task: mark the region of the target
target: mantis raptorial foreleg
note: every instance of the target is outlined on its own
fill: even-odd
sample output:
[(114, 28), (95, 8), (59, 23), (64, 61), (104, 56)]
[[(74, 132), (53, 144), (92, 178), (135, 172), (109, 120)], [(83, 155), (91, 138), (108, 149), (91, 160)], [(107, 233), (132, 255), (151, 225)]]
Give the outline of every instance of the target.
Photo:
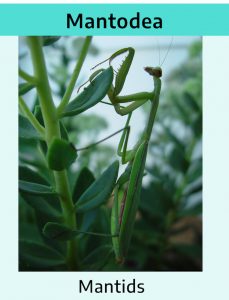
[[(117, 113), (123, 116), (128, 114), (136, 109), (142, 105), (153, 97), (153, 93), (147, 92), (142, 92), (123, 96), (119, 96), (125, 83), (125, 81), (129, 71), (134, 56), (135, 50), (130, 47), (128, 48), (124, 48), (118, 51), (113, 54), (107, 59), (100, 63), (96, 65), (93, 69), (98, 66), (107, 61), (111, 64), (114, 59), (120, 55), (127, 53), (127, 55), (116, 72), (115, 80), (115, 84), (111, 86), (108, 92), (108, 96), (115, 109)], [(94, 72), (89, 79), (90, 81), (100, 73), (104, 69), (99, 69)], [(131, 103), (125, 107), (123, 107), (119, 104), (128, 103), (131, 102)]]

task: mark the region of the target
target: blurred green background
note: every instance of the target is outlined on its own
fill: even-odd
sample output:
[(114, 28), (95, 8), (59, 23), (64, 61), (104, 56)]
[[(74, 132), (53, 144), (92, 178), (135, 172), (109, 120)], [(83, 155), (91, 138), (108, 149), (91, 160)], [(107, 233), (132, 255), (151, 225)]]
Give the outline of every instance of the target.
[[(82, 71), (75, 93), (78, 86), (88, 79), (91, 67), (107, 57), (120, 48), (132, 46), (136, 51), (134, 61), (124, 87), (123, 94), (153, 90), (152, 79), (143, 71), (143, 67), (159, 65), (165, 59), (162, 67), (163, 71), (162, 82), (163, 86), (159, 109), (154, 127), (147, 160), (146, 176), (144, 178), (140, 205), (136, 219), (135, 227), (128, 258), (123, 266), (117, 265), (107, 250), (111, 245), (111, 240), (99, 237), (83, 236), (81, 246), (82, 258), (84, 262), (84, 270), (157, 271), (202, 271), (202, 265), (202, 80), (202, 40), (198, 37), (158, 37), (94, 37), (88, 57)], [(126, 119), (117, 115), (112, 107), (101, 104), (76, 117), (64, 119), (64, 123), (69, 133), (70, 139), (77, 148), (90, 144), (123, 127)], [(84, 38), (62, 37), (58, 42), (49, 47), (44, 48), (47, 62), (51, 86), (55, 94), (55, 102), (58, 103), (63, 95), (73, 67), (78, 56)], [(73, 187), (80, 171), (85, 166), (91, 170), (96, 178), (116, 157), (116, 147), (120, 137), (117, 136), (91, 149), (80, 153), (78, 160), (74, 163), (69, 171), (69, 178)], [(19, 197), (19, 239), (33, 239), (42, 240), (41, 228), (47, 221), (44, 216), (31, 206), (29, 200)], [(40, 149), (34, 141), (19, 140), (19, 177), (24, 167), (28, 167), (39, 172), (45, 180), (49, 180), (50, 175)], [(109, 219), (111, 203), (90, 213), (80, 220), (82, 227), (91, 231), (109, 233), (110, 229), (110, 223)], [(134, 113), (131, 125), (131, 134), (130, 147), (133, 146), (144, 127), (144, 123), (148, 110), (148, 104)], [(22, 68), (32, 73), (29, 57), (24, 39), (21, 37), (19, 51), (19, 63)], [(36, 93), (32, 91), (27, 94), (25, 99), (33, 111), (37, 102)], [(35, 269), (24, 265), (21, 260), (20, 270), (33, 270)], [(50, 243), (54, 248), (62, 247), (57, 243)]]

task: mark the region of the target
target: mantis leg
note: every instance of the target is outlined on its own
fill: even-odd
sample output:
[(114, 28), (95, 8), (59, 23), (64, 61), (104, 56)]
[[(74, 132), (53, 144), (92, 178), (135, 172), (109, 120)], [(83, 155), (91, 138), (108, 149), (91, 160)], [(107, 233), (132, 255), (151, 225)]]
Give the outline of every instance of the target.
[(89, 82), (91, 83), (93, 79), (97, 76), (103, 71), (104, 71), (104, 69), (101, 69), (97, 70), (91, 74), (91, 75), (88, 80), (81, 85), (79, 87), (77, 91), (78, 93), (80, 89)]
[(118, 104), (114, 104), (115, 111), (122, 116), (123, 116), (130, 113), (136, 109), (141, 106), (146, 102), (149, 100), (147, 99), (145, 100), (137, 101), (132, 103), (129, 105), (125, 107), (122, 107)]
[(130, 129), (129, 123), (131, 118), (132, 113), (129, 113), (122, 135), (118, 146), (118, 154), (122, 159), (122, 164), (124, 164), (131, 160), (134, 156), (135, 154), (135, 150), (127, 150), (127, 146), (129, 137)]
[[(127, 95), (125, 96), (114, 96), (114, 89), (115, 89), (112, 85), (108, 93), (108, 96), (115, 109), (115, 110), (119, 115), (123, 116), (128, 114), (132, 112), (136, 109), (146, 103), (150, 98), (151, 100), (154, 94), (152, 93), (145, 92)], [(124, 107), (119, 104), (122, 103), (128, 103), (126, 102), (130, 102), (132, 103), (125, 107)]]
[[(128, 48), (124, 48), (117, 51), (108, 58), (96, 65), (93, 69), (98, 66), (107, 61), (109, 61), (109, 65), (111, 65), (112, 61), (117, 57), (123, 54), (127, 54), (127, 55), (122, 62), (116, 74), (114, 87), (112, 84), (108, 92), (108, 96), (117, 113), (123, 116), (124, 115), (128, 114), (136, 109), (142, 105), (148, 100), (152, 98), (152, 93), (146, 92), (142, 92), (128, 95), (124, 96), (118, 96), (122, 90), (132, 62), (134, 56), (135, 50), (129, 46)], [(91, 80), (103, 70), (101, 69), (94, 72), (91, 76), (89, 80)], [(131, 102), (131, 104), (125, 107), (121, 107), (119, 103), (125, 103), (127, 102)]]
[[(151, 94), (146, 92), (133, 94), (124, 96), (114, 96), (115, 86), (114, 88), (113, 84), (108, 92), (108, 96), (117, 113), (123, 116), (128, 114), (136, 109), (142, 105), (150, 98)], [(78, 92), (87, 82), (92, 82), (93, 79), (105, 69), (99, 69), (94, 72), (85, 83), (84, 83), (78, 88)], [(128, 102), (132, 102), (131, 104), (125, 107), (121, 106), (120, 103), (125, 103)]]

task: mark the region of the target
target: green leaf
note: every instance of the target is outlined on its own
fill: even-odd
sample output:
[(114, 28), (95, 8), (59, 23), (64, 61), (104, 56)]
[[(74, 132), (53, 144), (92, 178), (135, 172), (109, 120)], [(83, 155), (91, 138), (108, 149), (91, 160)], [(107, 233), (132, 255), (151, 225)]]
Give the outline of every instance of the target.
[(47, 238), (52, 239), (60, 240), (65, 241), (69, 240), (73, 238), (77, 235), (81, 233), (75, 230), (74, 231), (72, 230), (68, 227), (59, 223), (49, 222), (44, 226), (43, 231), (43, 233)]
[(47, 46), (51, 45), (56, 42), (62, 37), (60, 36), (43, 36), (42, 38), (43, 42), (43, 46)]
[(177, 214), (179, 214), (179, 217), (190, 216), (196, 216), (201, 215), (202, 211), (202, 202), (191, 206), (191, 207), (186, 208)]
[(54, 138), (51, 143), (48, 149), (47, 158), (48, 164), (50, 169), (58, 171), (60, 171), (67, 168), (74, 162), (77, 157), (77, 152), (73, 145), (65, 140), (56, 138)]
[(53, 249), (43, 244), (31, 241), (20, 241), (19, 244), (19, 250), (20, 258), (25, 261), (28, 265), (32, 265), (34, 267), (51, 267), (56, 266), (65, 265), (65, 260), (63, 256), (60, 253)]
[(95, 180), (95, 178), (92, 172), (86, 167), (82, 168), (76, 181), (73, 191), (73, 198), (75, 201), (76, 202), (85, 191)]
[(34, 114), (37, 119), (42, 126), (46, 126), (44, 124), (44, 122), (41, 110), (40, 105), (36, 105), (34, 109)]
[(115, 162), (111, 164), (95, 182), (91, 184), (87, 190), (82, 194), (80, 198), (75, 205), (76, 211), (80, 213), (84, 213), (90, 210), (92, 210), (100, 206), (105, 203), (108, 199), (113, 190), (118, 174), (119, 165), (118, 161), (115, 161)]
[(63, 122), (60, 121), (60, 130), (61, 138), (67, 141), (69, 141), (68, 133), (66, 128), (63, 123)]
[[(20, 191), (21, 200), (22, 198), (21, 204), (20, 211), (21, 209), (20, 219), (21, 221), (26, 220), (31, 223), (31, 227), (35, 223), (39, 231), (40, 239), (45, 244), (50, 247), (55, 249), (65, 257), (67, 248), (66, 242), (60, 241), (52, 240), (45, 238), (42, 232), (44, 225), (51, 220), (54, 222), (63, 222), (63, 217), (58, 197), (51, 195), (40, 196), (27, 194)], [(26, 231), (21, 234), (19, 239), (28, 240), (33, 240), (37, 242), (39, 241), (38, 239), (32, 238), (27, 235), (23, 235)], [(22, 216), (23, 210), (27, 215)]]
[(28, 119), (20, 115), (19, 116), (19, 136), (20, 138), (29, 139), (41, 139), (41, 137), (31, 124)]
[(184, 101), (194, 112), (198, 112), (198, 114), (201, 110), (196, 100), (193, 95), (190, 95), (192, 94), (188, 92), (184, 92)]
[(169, 127), (165, 126), (163, 126), (164, 129), (166, 134), (167, 134), (168, 137), (174, 144), (179, 150), (183, 152), (184, 150), (184, 146), (183, 141), (179, 140), (178, 138), (172, 131)]
[(168, 160), (171, 167), (172, 167), (176, 170), (184, 173), (185, 171), (186, 173), (188, 166), (189, 168), (189, 163), (185, 157), (185, 153), (180, 148), (173, 146), (173, 147), (171, 150), (171, 151), (168, 156)]
[(202, 168), (203, 170), (202, 165), (202, 157), (193, 161), (192, 162), (188, 170), (186, 175), (187, 181), (187, 183), (190, 183), (194, 181), (200, 177), (202, 176), (202, 171), (203, 173)]
[(26, 240), (38, 242), (42, 243), (43, 240), (37, 225), (36, 223), (32, 223), (28, 221), (21, 219), (19, 223), (19, 234), (20, 240)]
[(202, 254), (202, 250), (201, 246), (196, 244), (192, 245), (184, 244), (175, 244), (171, 247), (173, 247), (179, 255), (184, 255), (193, 259), (197, 258), (201, 258)]
[(191, 129), (192, 129), (194, 134), (195, 134), (196, 137), (201, 137), (202, 135), (202, 129), (203, 125), (202, 120), (202, 115), (201, 113), (197, 115), (193, 118), (192, 123)]
[[(42, 197), (21, 192), (21, 195), (25, 202), (31, 206), (37, 212), (43, 216), (61, 219), (62, 216), (60, 211), (59, 211), (53, 206), (52, 206), (46, 198), (47, 197)], [(54, 201), (58, 199), (52, 199)]]
[(82, 92), (73, 100), (67, 105), (64, 111), (61, 115), (61, 117), (78, 115), (79, 114), (83, 112), (92, 107), (102, 100), (106, 95), (111, 86), (113, 79), (113, 71), (112, 67), (109, 67), (100, 74), (90, 83), (88, 87), (85, 88), (83, 92)]
[[(82, 265), (84, 266), (84, 270), (87, 271), (98, 271), (102, 269), (105, 266), (109, 259), (111, 254), (112, 254), (113, 250), (111, 246), (112, 245), (103, 245), (95, 249), (83, 260)], [(102, 258), (98, 260), (98, 257)]]
[(141, 192), (141, 197), (142, 201), (140, 201), (139, 207), (143, 214), (149, 216), (153, 219), (156, 219), (158, 223), (165, 218), (165, 216), (172, 208), (173, 210), (173, 204), (171, 196), (166, 190), (160, 182), (151, 181), (149, 184), (148, 188), (143, 188)]
[(48, 183), (46, 179), (45, 179), (36, 172), (25, 166), (19, 166), (19, 178), (20, 180), (29, 181), (33, 181), (31, 182), (47, 185)]
[[(44, 158), (38, 146), (38, 144), (36, 140), (21, 139), (20, 137), (19, 142), (19, 160), (20, 164), (26, 165), (32, 168), (37, 172), (43, 176), (49, 181), (50, 179), (50, 171), (47, 166), (47, 163)], [(33, 182), (33, 180), (29, 179), (31, 180), (24, 180)]]
[(99, 209), (97, 207), (96, 209), (88, 211), (83, 214), (79, 214), (77, 215), (78, 219), (82, 218), (82, 219), (79, 225), (80, 226), (80, 230), (85, 232), (89, 230), (95, 222), (99, 213)]
[(53, 189), (52, 187), (45, 185), (29, 182), (21, 180), (19, 180), (19, 190), (26, 193), (36, 195), (57, 195), (57, 194)]
[(22, 83), (20, 84), (19, 85), (19, 96), (21, 96), (25, 94), (31, 90), (35, 87), (35, 85), (30, 83)]
[(198, 192), (202, 190), (202, 176), (201, 176), (198, 178), (197, 179), (186, 186), (183, 192), (183, 195), (190, 195), (194, 193)]

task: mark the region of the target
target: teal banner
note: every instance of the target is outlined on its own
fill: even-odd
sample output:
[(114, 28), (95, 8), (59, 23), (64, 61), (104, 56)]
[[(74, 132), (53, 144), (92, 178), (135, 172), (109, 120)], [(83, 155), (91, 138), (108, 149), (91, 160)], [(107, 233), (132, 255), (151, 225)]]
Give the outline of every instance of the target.
[(229, 4), (0, 4), (0, 35), (86, 35), (159, 35), (202, 35), (206, 36), (211, 35), (229, 35)]

